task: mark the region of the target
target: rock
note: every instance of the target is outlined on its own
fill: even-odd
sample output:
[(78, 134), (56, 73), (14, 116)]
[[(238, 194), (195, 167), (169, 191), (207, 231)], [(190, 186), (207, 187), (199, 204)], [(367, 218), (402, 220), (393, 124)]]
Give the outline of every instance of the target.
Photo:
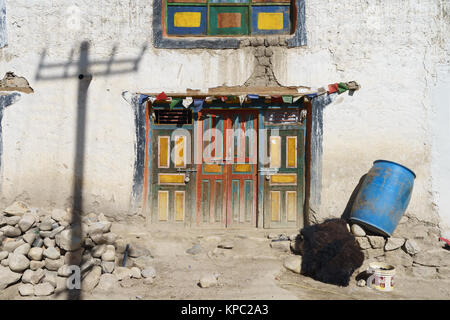
[(443, 267), (450, 266), (450, 251), (441, 248), (439, 249), (435, 249), (419, 252), (413, 257), (414, 263), (426, 266)]
[(366, 285), (366, 281), (364, 279), (360, 279), (357, 283), (357, 286), (360, 287), (365, 287)]
[(23, 283), (32, 283), (32, 276), (34, 275), (34, 271), (33, 271), (29, 269), (27, 269), (23, 274), (21, 279)]
[(367, 236), (368, 239), (372, 247), (372, 248), (377, 249), (384, 248), (385, 242), (384, 238), (380, 236)]
[(227, 249), (233, 249), (234, 245), (235, 244), (231, 241), (225, 241), (217, 245), (218, 248)]
[(199, 244), (194, 244), (192, 247), (186, 250), (186, 253), (193, 255), (199, 254), (201, 252), (201, 248)]
[(4, 267), (8, 267), (9, 265), (9, 258), (5, 258), (7, 259), (3, 259), (0, 264), (0, 265)]
[(146, 278), (143, 280), (143, 284), (148, 285), (150, 285), (154, 283), (154, 278)]
[(109, 222), (108, 218), (102, 213), (100, 213), (97, 217), (98, 221), (101, 222)]
[(286, 258), (284, 262), (284, 267), (289, 270), (295, 273), (300, 274), (301, 270), (302, 258), (301, 256), (293, 256)]
[(104, 234), (103, 233), (103, 237), (106, 243), (106, 244), (113, 245), (114, 245), (115, 242), (117, 238), (117, 235), (115, 233), (109, 232)]
[(207, 288), (215, 286), (218, 284), (218, 276), (214, 274), (209, 274), (201, 277), (199, 281), (199, 286), (202, 288)]
[(32, 284), (28, 283), (24, 284), (23, 284), (18, 287), (19, 294), (22, 296), (33, 296), (34, 294), (34, 287)]
[(20, 236), (22, 232), (21, 231), (20, 229), (12, 226), (5, 226), (2, 231), (4, 235), (4, 236), (13, 238), (16, 237)]
[(106, 240), (104, 236), (103, 237), (103, 232), (99, 231), (92, 233), (89, 235), (91, 239), (92, 239), (94, 243), (98, 245), (102, 244), (106, 244)]
[(49, 233), (49, 238), (53, 239), (56, 235), (63, 231), (66, 228), (63, 226), (59, 226), (57, 227), (51, 231), (50, 235)]
[(0, 290), (4, 289), (10, 285), (17, 283), (21, 279), (22, 275), (21, 273), (17, 273), (12, 271), (7, 267), (4, 267), (0, 266)]
[(9, 217), (6, 217), (6, 224), (10, 226), (14, 226), (18, 224), (21, 219), (21, 216), (13, 216)]
[(290, 252), (290, 241), (273, 241), (270, 243), (270, 247), (273, 249), (275, 249), (284, 252)]
[(151, 255), (150, 251), (146, 248), (140, 245), (132, 243), (129, 248), (128, 255), (133, 258), (137, 258), (141, 256), (151, 256)]
[(30, 262), (25, 255), (21, 254), (10, 253), (8, 258), (9, 268), (14, 272), (21, 272), (29, 268)]
[(31, 248), (30, 244), (26, 243), (18, 247), (14, 250), (14, 253), (17, 254), (27, 255), (29, 251)]
[(147, 278), (155, 278), (156, 276), (156, 272), (155, 268), (151, 266), (147, 266), (146, 268), (141, 271), (141, 273), (142, 277)]
[(138, 284), (138, 280), (136, 279), (128, 278), (121, 281), (120, 282), (120, 286), (125, 288), (129, 288), (134, 286)]
[(44, 270), (42, 268), (38, 268), (40, 269), (35, 270), (31, 276), (31, 283), (35, 285), (36, 284), (37, 284), (44, 278), (45, 274)]
[(28, 252), (28, 257), (32, 260), (38, 261), (42, 260), (43, 254), (43, 248), (36, 247), (32, 247)]
[(434, 278), (436, 275), (437, 277), (437, 269), (434, 267), (430, 267), (413, 264), (412, 270), (412, 274), (417, 277), (426, 278)]
[(40, 230), (39, 235), (41, 238), (46, 238), (51, 236), (52, 231), (41, 231)]
[(31, 245), (34, 241), (35, 240), (37, 235), (33, 232), (30, 232), (23, 235), (23, 240)]
[(101, 259), (104, 261), (114, 261), (115, 259), (115, 247), (112, 245), (107, 245), (106, 248), (105, 252), (101, 255)]
[(85, 247), (90, 248), (95, 246), (95, 245), (94, 241), (90, 238), (86, 238), (84, 244)]
[(56, 245), (56, 243), (55, 239), (52, 239), (48, 237), (44, 239), (44, 244), (46, 248), (53, 247), (57, 246)]
[(288, 236), (289, 240), (293, 241), (300, 240), (301, 240), (301, 235), (300, 235), (296, 233), (292, 234), (291, 234)]
[(54, 260), (59, 259), (60, 257), (60, 252), (54, 247), (49, 247), (43, 251), (44, 258), (45, 257)]
[(30, 269), (34, 271), (45, 267), (45, 261), (36, 261), (32, 260), (31, 262), (30, 260)]
[(33, 215), (29, 214), (24, 214), (18, 223), (19, 227), (23, 233), (29, 230), (35, 222), (35, 218)]
[(68, 265), (64, 265), (60, 267), (57, 272), (57, 275), (61, 277), (68, 277), (72, 275), (72, 270), (70, 266)]
[(0, 261), (7, 258), (9, 254), (9, 252), (7, 251), (0, 251)]
[(67, 285), (68, 279), (69, 278), (57, 276), (56, 279), (56, 289), (59, 293), (59, 291), (63, 291), (67, 289), (68, 287)]
[(450, 267), (439, 267), (437, 271), (438, 273), (438, 278), (441, 279), (445, 279), (449, 280), (450, 278)]
[(353, 234), (354, 235), (358, 237), (362, 237), (366, 236), (366, 233), (364, 229), (357, 224), (353, 224), (351, 227), (351, 231)]
[(399, 248), (402, 247), (405, 242), (405, 239), (401, 238), (388, 238), (388, 239), (385, 246), (385, 251), (391, 251)]
[(102, 261), (101, 264), (102, 272), (105, 273), (113, 273), (115, 267), (115, 263), (114, 262)]
[(6, 219), (6, 217), (0, 214), (0, 228), (6, 225), (7, 224)]
[(116, 252), (121, 254), (125, 252), (126, 246), (127, 245), (125, 241), (122, 239), (117, 239), (114, 244), (116, 249)]
[(421, 250), (416, 241), (409, 239), (405, 241), (404, 248), (407, 253), (411, 255), (413, 255), (417, 254)]
[(60, 267), (64, 265), (64, 259), (63, 257), (59, 257), (61, 258), (55, 260), (47, 258), (45, 260), (45, 268), (51, 271), (57, 271)]
[(112, 223), (108, 221), (104, 221), (100, 222), (96, 222), (89, 226), (88, 233), (90, 235), (94, 233), (98, 233), (99, 232), (104, 233), (108, 233), (109, 232), (112, 225)]
[(141, 256), (141, 257), (133, 259), (133, 262), (134, 266), (135, 266), (141, 269), (141, 270), (146, 268), (147, 266), (151, 266), (152, 262), (153, 264), (153, 259), (149, 256)]
[(65, 256), (64, 257), (64, 263), (67, 264), (71, 265), (75, 265), (79, 266), (81, 264), (84, 251), (84, 248), (80, 248), (80, 249), (73, 251), (66, 252)]
[(53, 271), (45, 270), (44, 273), (44, 277), (42, 281), (42, 283), (50, 283), (55, 289), (57, 285), (56, 280), (57, 276), (57, 272)]
[(389, 251), (385, 253), (386, 262), (389, 264), (393, 265), (397, 268), (402, 267), (411, 267), (413, 263), (413, 260), (411, 256), (410, 256), (402, 250), (392, 250), (394, 251)]
[(11, 253), (12, 252), (17, 248), (25, 243), (22, 239), (15, 241), (12, 239), (8, 239), (3, 245), (3, 250)]
[(82, 241), (81, 236), (77, 235), (72, 229), (66, 229), (55, 236), (56, 244), (61, 248), (67, 251), (74, 251), (80, 248), (81, 246)]
[(71, 220), (71, 216), (66, 210), (60, 209), (53, 209), (51, 213), (51, 218), (56, 221), (58, 222), (65, 221), (69, 222)]
[(99, 282), (96, 288), (96, 290), (106, 292), (113, 292), (117, 287), (118, 289), (119, 283), (117, 277), (113, 274), (107, 273), (101, 275)]
[(367, 250), (362, 250), (364, 254), (365, 259), (371, 259), (385, 255), (384, 254), (384, 250), (382, 249), (365, 249)]
[(40, 232), (41, 231), (50, 231), (52, 230), (52, 226), (55, 222), (54, 220), (49, 217), (46, 217), (39, 225)]
[(370, 245), (369, 240), (365, 237), (355, 237), (356, 240), (360, 248), (364, 250), (364, 249), (368, 249), (371, 248), (371, 243)]
[(125, 280), (123, 279), (131, 278), (132, 275), (131, 270), (125, 267), (116, 267), (113, 273), (117, 278), (120, 281)]
[(42, 283), (35, 286), (34, 287), (34, 294), (37, 296), (48, 296), (54, 293), (55, 289), (55, 287), (51, 284), (47, 282), (46, 283)]
[(40, 236), (37, 236), (35, 240), (32, 245), (32, 247), (42, 247), (44, 243), (44, 242)]
[(92, 291), (97, 285), (99, 283), (102, 271), (100, 266), (94, 266), (90, 272), (83, 278), (82, 283), (82, 290), (85, 291)]
[(141, 279), (142, 275), (141, 276), (141, 271), (140, 269), (136, 267), (133, 267), (130, 269), (131, 273), (131, 277), (135, 279)]
[(8, 215), (11, 216), (22, 216), (26, 213), (29, 212), (29, 209), (27, 204), (21, 201), (16, 201), (11, 205), (6, 208), (3, 212)]

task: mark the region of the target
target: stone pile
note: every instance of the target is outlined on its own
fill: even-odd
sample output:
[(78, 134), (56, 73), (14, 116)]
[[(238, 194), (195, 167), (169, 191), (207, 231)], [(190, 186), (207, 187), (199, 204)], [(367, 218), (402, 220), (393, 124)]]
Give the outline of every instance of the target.
[(439, 230), (434, 227), (427, 226), (423, 224), (410, 222), (412, 223), (405, 223), (396, 230), (391, 237), (386, 237), (375, 234), (357, 224), (352, 224), (350, 228), (365, 256), (365, 262), (360, 271), (367, 268), (369, 262), (375, 261), (384, 262), (395, 266), (397, 271), (408, 276), (432, 279), (450, 279), (450, 251), (445, 249), (442, 243), (439, 242)]
[[(355, 237), (365, 257), (364, 265), (354, 273), (356, 274), (366, 270), (370, 262), (378, 261), (387, 263), (395, 266), (397, 272), (407, 276), (431, 279), (450, 279), (450, 251), (444, 248), (444, 244), (439, 241), (439, 229), (434, 226), (428, 226), (416, 221), (408, 221), (408, 218), (404, 218), (391, 237), (384, 237), (371, 232), (363, 227), (357, 224), (348, 225), (348, 228)], [(300, 274), (301, 255), (302, 254), (301, 235), (272, 234), (266, 236), (272, 240), (270, 247), (286, 252), (291, 252), (298, 255), (288, 257), (285, 261), (284, 265), (287, 269)]]
[(75, 283), (71, 280), (74, 273), (74, 266), (78, 266), (81, 274), (81, 290), (90, 291), (97, 287), (99, 290), (110, 291), (119, 286), (128, 287), (136, 284), (135, 279), (142, 279), (145, 284), (151, 284), (156, 275), (155, 270), (152, 266), (152, 257), (149, 250), (131, 242), (128, 251), (128, 259), (125, 267), (121, 267), (127, 243), (111, 231), (112, 223), (102, 214), (91, 214), (81, 217), (80, 221), (73, 223), (70, 210), (55, 209), (50, 213), (42, 213), (22, 202), (16, 202), (0, 213), (0, 290), (19, 282), (18, 291), (23, 296), (47, 296), (61, 290), (66, 290), (68, 283)]

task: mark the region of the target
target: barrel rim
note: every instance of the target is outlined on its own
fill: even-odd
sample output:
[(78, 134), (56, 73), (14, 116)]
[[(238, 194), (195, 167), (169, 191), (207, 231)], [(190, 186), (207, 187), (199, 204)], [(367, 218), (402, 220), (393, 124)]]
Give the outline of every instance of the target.
[(413, 174), (414, 178), (416, 178), (416, 174), (410, 169), (405, 166), (400, 164), (393, 161), (385, 160), (379, 159), (381, 160), (377, 160), (373, 162), (374, 164), (380, 162), (385, 162), (394, 164), (399, 166), (402, 167), (407, 170), (411, 173)]
[(358, 224), (362, 224), (364, 228), (365, 227), (372, 233), (376, 233), (380, 234), (384, 237), (391, 237), (392, 232), (389, 232), (383, 228), (374, 224), (363, 220), (359, 218), (353, 217), (348, 218), (355, 223)]

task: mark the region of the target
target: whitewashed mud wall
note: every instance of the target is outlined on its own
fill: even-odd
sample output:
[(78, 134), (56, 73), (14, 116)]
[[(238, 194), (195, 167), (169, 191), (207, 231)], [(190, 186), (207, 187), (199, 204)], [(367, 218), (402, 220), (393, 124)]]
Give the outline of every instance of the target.
[[(22, 98), (19, 102), (5, 110), (3, 118), (3, 144), (2, 178), (0, 183), (1, 203), (8, 204), (15, 199), (27, 200), (37, 206), (66, 206), (70, 201), (74, 163), (74, 146), (78, 78), (51, 80), (36, 79), (36, 75), (61, 77), (65, 68), (39, 69), (42, 50), (48, 50), (44, 64), (68, 62), (73, 48), (76, 61), (81, 41), (90, 41), (89, 60), (108, 60), (116, 46), (115, 59), (133, 59), (140, 56), (143, 46), (148, 45), (136, 71), (122, 74), (112, 74), (123, 66), (112, 65), (108, 76), (96, 76), (95, 72), (103, 72), (104, 66), (95, 66), (93, 80), (89, 88), (86, 133), (84, 198), (87, 210), (118, 214), (128, 213), (133, 180), (135, 129), (132, 109), (121, 96), (122, 92), (183, 91), (187, 88), (202, 89), (222, 85), (239, 85), (244, 83), (253, 72), (254, 58), (250, 48), (231, 50), (176, 50), (154, 49), (152, 45), (152, 1), (67, 1), (7, 0), (8, 47), (0, 50), (0, 74), (10, 71), (27, 78), (35, 92)], [(352, 98), (345, 93), (324, 110), (324, 127), (321, 205), (313, 208), (319, 220), (329, 216), (340, 216), (354, 188), (376, 159), (386, 159), (399, 162), (411, 168), (417, 175), (413, 197), (407, 214), (420, 220), (435, 224), (450, 225), (450, 204), (438, 200), (436, 195), (448, 189), (448, 179), (436, 179), (444, 173), (433, 159), (439, 160), (441, 151), (448, 155), (448, 149), (437, 150), (449, 139), (443, 129), (449, 122), (435, 123), (432, 118), (436, 111), (446, 112), (445, 96), (438, 94), (447, 83), (438, 81), (438, 65), (449, 66), (449, 3), (444, 0), (394, 0), (390, 1), (358, 0), (343, 2), (316, 0), (306, 0), (307, 47), (294, 49), (274, 48), (274, 72), (280, 84), (318, 87), (334, 82), (356, 80), (363, 86)], [(70, 74), (76, 75), (76, 66), (68, 69)], [(79, 12), (70, 6), (77, 4)]]

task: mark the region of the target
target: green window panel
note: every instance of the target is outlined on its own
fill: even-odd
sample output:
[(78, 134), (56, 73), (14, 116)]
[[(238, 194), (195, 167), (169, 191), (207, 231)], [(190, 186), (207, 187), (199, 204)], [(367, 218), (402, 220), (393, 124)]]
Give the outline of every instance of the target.
[(209, 25), (209, 35), (247, 35), (249, 32), (249, 27), (248, 6), (210, 6)]

